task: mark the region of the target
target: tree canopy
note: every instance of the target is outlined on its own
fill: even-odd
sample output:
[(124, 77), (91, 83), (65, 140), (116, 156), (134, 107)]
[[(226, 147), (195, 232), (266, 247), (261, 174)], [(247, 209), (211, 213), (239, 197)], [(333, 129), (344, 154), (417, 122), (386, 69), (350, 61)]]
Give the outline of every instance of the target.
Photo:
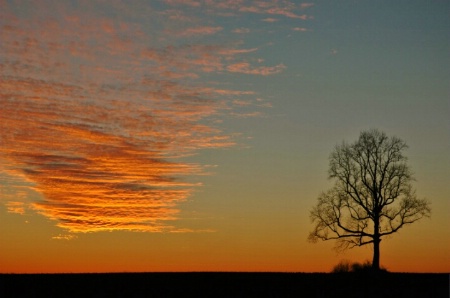
[(412, 186), (413, 177), (407, 162), (407, 158), (402, 152), (407, 149), (406, 143), (397, 137), (388, 137), (384, 132), (373, 130), (361, 132), (358, 140), (351, 144), (344, 142), (334, 148), (329, 159), (329, 178), (335, 181), (334, 186), (319, 196), (317, 205), (312, 209), (310, 215), (314, 228), (308, 239), (313, 242), (319, 240), (336, 240), (336, 248), (341, 249), (373, 244), (374, 252), (372, 264), (373, 269), (379, 269), (379, 245), (382, 237), (396, 233), (404, 226), (415, 222), (424, 217), (429, 217), (431, 212), (430, 204), (427, 200), (417, 198), (415, 191)]

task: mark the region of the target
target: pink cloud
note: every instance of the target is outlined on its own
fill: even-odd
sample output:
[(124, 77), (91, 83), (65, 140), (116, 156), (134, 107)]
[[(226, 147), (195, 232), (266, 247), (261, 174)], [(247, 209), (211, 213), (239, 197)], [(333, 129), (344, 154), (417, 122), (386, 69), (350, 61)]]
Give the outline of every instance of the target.
[[(160, 50), (148, 49), (145, 50), (141, 53), (142, 57), (161, 63), (164, 61), (169, 61), (163, 64), (170, 69), (193, 70), (199, 70), (206, 73), (220, 71), (227, 69), (232, 69), (237, 66), (227, 65), (228, 64), (235, 64), (236, 60), (238, 60), (237, 56), (245, 54), (249, 54), (257, 51), (257, 48), (242, 49), (232, 48), (226, 48), (214, 46), (191, 46), (173, 47), (168, 47)], [(253, 74), (261, 74), (254, 70)], [(249, 68), (252, 66), (246, 62)], [(236, 64), (242, 63), (241, 61)]]
[(277, 20), (279, 19), (271, 18), (266, 18), (262, 20), (262, 21), (271, 23), (279, 21)]
[(195, 27), (187, 28), (179, 32), (175, 32), (174, 34), (178, 36), (188, 37), (196, 35), (211, 35), (223, 30), (223, 28), (218, 26), (216, 27), (207, 26), (203, 26), (201, 27)]
[(193, 7), (197, 7), (201, 6), (201, 1), (191, 0), (164, 0), (164, 2), (170, 5), (184, 5)]
[(262, 113), (260, 112), (250, 112), (248, 113), (233, 113), (233, 116), (239, 118), (248, 118), (261, 117), (262, 115)]
[(211, 14), (223, 16), (234, 16), (238, 13), (248, 13), (261, 14), (278, 15), (290, 18), (294, 18), (306, 20), (312, 18), (312, 16), (297, 13), (297, 11), (306, 9), (312, 7), (314, 3), (302, 3), (298, 4), (294, 1), (283, 0), (279, 1), (264, 1), (258, 0), (254, 1), (234, 0), (229, 0), (217, 1), (211, 0), (197, 1), (167, 0), (165, 2), (172, 6), (176, 6), (205, 7), (207, 12)]
[(304, 14), (297, 17), (303, 20), (309, 20), (314, 19), (314, 16), (310, 15), (308, 15)]
[(315, 3), (304, 3), (300, 4), (300, 7), (303, 9), (309, 8), (315, 5), (313, 4)]
[(169, 19), (175, 21), (187, 23), (194, 23), (199, 20), (198, 19), (198, 18), (194, 16), (188, 15), (184, 12), (181, 10), (167, 10), (162, 13), (162, 14), (168, 16)]
[(245, 6), (238, 9), (240, 10), (238, 11), (243, 12), (258, 13), (262, 13), (262, 9), (260, 7), (254, 6)]
[(261, 75), (265, 76), (269, 75), (276, 74), (284, 70), (287, 67), (283, 64), (279, 64), (275, 66), (269, 67), (264, 66), (258, 67), (252, 67), (249, 63), (245, 62), (239, 62), (241, 63), (236, 63), (228, 66), (227, 69), (229, 72), (233, 72), (247, 74)]
[(239, 54), (243, 54), (250, 53), (254, 52), (258, 50), (258, 48), (252, 48), (248, 49), (224, 49), (219, 51), (220, 54), (227, 56), (233, 56)]
[(291, 29), (294, 31), (303, 32), (305, 32), (310, 31), (306, 28), (300, 27), (295, 27)]
[(231, 32), (235, 33), (240, 34), (245, 34), (250, 33), (250, 29), (248, 28), (236, 28), (238, 29), (235, 29)]
[(295, 12), (298, 9), (303, 9), (313, 6), (309, 3), (303, 3), (298, 6), (294, 3), (289, 1), (275, 1), (271, 2), (259, 1), (255, 1), (250, 5), (244, 6), (246, 5), (240, 6), (238, 10), (241, 12), (261, 14), (280, 15), (289, 18), (296, 18), (306, 20), (313, 17), (306, 15), (301, 15)]

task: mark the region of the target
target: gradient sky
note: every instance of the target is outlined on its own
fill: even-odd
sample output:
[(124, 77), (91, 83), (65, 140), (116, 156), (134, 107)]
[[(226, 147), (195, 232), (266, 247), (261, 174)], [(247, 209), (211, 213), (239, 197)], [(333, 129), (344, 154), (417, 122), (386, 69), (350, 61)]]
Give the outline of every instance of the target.
[(449, 0), (276, 1), (216, 0), (104, 1), (0, 1), (0, 272), (198, 271), (284, 271), (307, 272), (328, 271), (342, 259), (362, 262), (371, 258), (371, 247), (355, 248), (340, 254), (333, 250), (334, 242), (309, 243), (306, 236), (313, 227), (308, 216), (319, 195), (333, 184), (327, 178), (328, 158), (334, 146), (344, 140), (354, 142), (362, 130), (375, 128), (403, 139), (410, 146), (406, 154), (415, 177), (417, 196), (432, 201), (432, 217), (411, 225), (381, 243), (381, 265), (392, 271), (421, 272), (450, 272), (450, 33)]

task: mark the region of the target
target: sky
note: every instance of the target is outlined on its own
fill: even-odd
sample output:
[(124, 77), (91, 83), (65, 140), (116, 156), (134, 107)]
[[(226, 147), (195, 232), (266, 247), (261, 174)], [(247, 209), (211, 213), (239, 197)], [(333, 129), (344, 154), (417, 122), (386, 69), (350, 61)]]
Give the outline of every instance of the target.
[(166, 271), (246, 271), (327, 272), (341, 260), (362, 261), (371, 260), (372, 248), (363, 247), (337, 253), (332, 242), (311, 243), (306, 240), (313, 226), (308, 215), (322, 192), (334, 185), (328, 178), (328, 158), (336, 143), (356, 141), (361, 131), (375, 128), (405, 141), (409, 147), (405, 153), (414, 175), (417, 196), (431, 201), (432, 215), (381, 241), (381, 266), (395, 272), (450, 272), (450, 159), (450, 1), (440, 0), (318, 1), (254, 0), (13, 1), (0, 0), (0, 272), (121, 272)]

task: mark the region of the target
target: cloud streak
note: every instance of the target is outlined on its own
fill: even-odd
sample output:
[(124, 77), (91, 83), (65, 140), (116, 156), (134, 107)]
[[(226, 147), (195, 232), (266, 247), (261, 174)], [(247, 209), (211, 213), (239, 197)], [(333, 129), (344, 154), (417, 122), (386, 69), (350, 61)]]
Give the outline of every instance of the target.
[[(224, 15), (233, 16), (237, 13), (249, 13), (284, 16), (285, 17), (290, 18), (307, 20), (312, 18), (311, 16), (304, 14), (300, 14), (298, 13), (315, 5), (312, 3), (297, 3), (294, 1), (283, 0), (275, 1), (252, 0), (254, 1), (238, 0), (223, 0), (217, 1), (213, 0), (193, 1), (165, 0), (164, 2), (173, 7), (192, 7), (203, 8), (212, 13)], [(225, 14), (226, 10), (230, 13)]]
[[(225, 30), (222, 26), (194, 24), (199, 17), (179, 13), (174, 7), (187, 6), (193, 9), (206, 5), (210, 8), (221, 9), (219, 2), (181, 1), (166, 1), (169, 8), (129, 6), (117, 2), (111, 6), (95, 1), (78, 8), (69, 7), (68, 3), (62, 2), (46, 11), (40, 3), (31, 3), (23, 10), (17, 2), (3, 3), (0, 21), (2, 35), (0, 68), (1, 72), (0, 89), (0, 156), (2, 177), (15, 177), (3, 180), (0, 187), (16, 193), (2, 198), (9, 211), (20, 214), (32, 210), (56, 221), (57, 225), (71, 232), (91, 232), (109, 230), (124, 230), (158, 232), (183, 232), (191, 229), (176, 227), (173, 222), (178, 218), (180, 202), (185, 201), (200, 184), (191, 177), (205, 173), (202, 165), (187, 162), (186, 157), (197, 153), (199, 149), (229, 147), (237, 144), (232, 135), (216, 125), (225, 114), (252, 117), (261, 112), (247, 110), (259, 106), (247, 98), (254, 96), (254, 91), (226, 89), (207, 78), (230, 73), (267, 76), (279, 73), (286, 67), (282, 64), (271, 66), (252, 65), (243, 56), (257, 54), (258, 48), (239, 48), (236, 43), (191, 42), (185, 38), (212, 36)], [(258, 12), (295, 17), (289, 8), (280, 11), (279, 4), (264, 7), (257, 1)], [(237, 12), (240, 1), (231, 1), (229, 7)], [(177, 26), (160, 17), (169, 15), (177, 15), (172, 20)], [(237, 111), (245, 103), (246, 113)], [(240, 29), (239, 33), (250, 33), (248, 29)], [(64, 235), (55, 239), (72, 239)], [(169, 37), (166, 32), (178, 32)], [(108, 13), (119, 17), (108, 17)]]
[(283, 64), (279, 64), (275, 66), (271, 67), (262, 66), (258, 67), (253, 67), (247, 62), (240, 62), (242, 63), (238, 63), (230, 65), (227, 68), (228, 71), (233, 72), (247, 74), (253, 74), (266, 76), (275, 74), (279, 73), (285, 69), (287, 67)]
[(223, 30), (223, 28), (221, 27), (201, 26), (202, 27), (197, 27), (187, 28), (179, 32), (174, 32), (175, 35), (185, 37), (189, 37), (197, 35), (210, 35), (214, 34)]

